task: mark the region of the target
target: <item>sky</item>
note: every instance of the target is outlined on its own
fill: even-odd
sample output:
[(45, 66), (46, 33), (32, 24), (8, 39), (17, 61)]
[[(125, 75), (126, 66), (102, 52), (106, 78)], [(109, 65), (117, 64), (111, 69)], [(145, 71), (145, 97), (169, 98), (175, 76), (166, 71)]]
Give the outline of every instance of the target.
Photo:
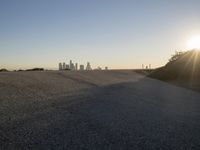
[(107, 66), (113, 69), (126, 69), (141, 68), (142, 64), (146, 65), (150, 64), (154, 68), (161, 66), (166, 64), (171, 55), (177, 50), (187, 50), (187, 41), (192, 37), (196, 35), (200, 35), (200, 0), (0, 0), (0, 68), (15, 69), (25, 69), (35, 67), (42, 67), (48, 69), (57, 69), (59, 61), (68, 63), (70, 59), (81, 64), (85, 64), (88, 60), (94, 68), (98, 66), (104, 67)]

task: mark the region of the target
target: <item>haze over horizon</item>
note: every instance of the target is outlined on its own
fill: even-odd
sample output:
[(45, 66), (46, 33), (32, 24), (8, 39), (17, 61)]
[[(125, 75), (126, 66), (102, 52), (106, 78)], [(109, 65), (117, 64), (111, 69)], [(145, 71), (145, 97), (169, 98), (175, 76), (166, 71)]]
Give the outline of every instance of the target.
[(70, 59), (81, 64), (85, 64), (88, 60), (93, 67), (102, 66), (107, 66), (113, 69), (141, 68), (141, 64), (150, 64), (154, 67), (158, 67), (165, 64), (171, 55), (176, 50), (188, 50), (187, 43), (192, 36), (200, 35), (200, 12), (199, 8), (200, 4), (200, 0), (185, 0), (179, 1), (170, 0), (166, 1), (154, 0), (108, 0), (110, 1), (103, 0), (99, 1), (87, 0), (83, 1), (79, 0), (70, 1), (60, 0), (20, 0), (16, 1), (12, 0), (0, 0), (0, 18), (1, 22), (0, 27), (0, 68), (15, 69), (37, 67), (43, 67), (49, 69), (57, 69), (59, 61), (68, 63)]

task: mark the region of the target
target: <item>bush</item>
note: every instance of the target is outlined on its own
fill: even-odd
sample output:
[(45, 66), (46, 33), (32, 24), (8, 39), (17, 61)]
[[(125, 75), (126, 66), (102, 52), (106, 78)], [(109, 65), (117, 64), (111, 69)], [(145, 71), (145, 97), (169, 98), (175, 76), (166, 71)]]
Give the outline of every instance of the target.
[(44, 68), (34, 68), (32, 69), (28, 69), (25, 71), (44, 71)]
[(4, 68), (2, 69), (0, 69), (0, 72), (8, 72), (8, 70)]
[(185, 54), (186, 52), (179, 51), (175, 51), (175, 55), (174, 53), (169, 60), (169, 62), (174, 62), (175, 61)]

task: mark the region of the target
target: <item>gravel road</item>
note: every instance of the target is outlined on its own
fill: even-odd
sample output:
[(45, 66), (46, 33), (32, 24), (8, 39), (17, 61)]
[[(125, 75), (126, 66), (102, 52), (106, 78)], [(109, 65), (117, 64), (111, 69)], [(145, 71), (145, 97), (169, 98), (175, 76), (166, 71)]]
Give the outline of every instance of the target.
[(200, 150), (200, 93), (199, 93), (140, 75), (132, 71), (126, 71), (117, 71), (65, 72), (52, 71), (42, 72), (18, 72), (0, 73), (0, 149), (4, 150), (13, 149), (35, 149), (39, 150), (48, 149), (94, 149), (105, 150), (112, 149), (116, 150), (121, 149), (141, 149), (155, 150), (160, 149), (173, 150), (177, 149), (184, 150)]

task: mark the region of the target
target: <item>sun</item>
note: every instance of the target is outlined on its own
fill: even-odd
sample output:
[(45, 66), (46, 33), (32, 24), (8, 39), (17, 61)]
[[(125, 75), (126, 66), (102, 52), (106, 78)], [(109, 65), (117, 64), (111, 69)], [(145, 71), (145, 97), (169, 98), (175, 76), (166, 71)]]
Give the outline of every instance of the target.
[(188, 48), (191, 49), (200, 49), (200, 35), (193, 37), (188, 41)]

